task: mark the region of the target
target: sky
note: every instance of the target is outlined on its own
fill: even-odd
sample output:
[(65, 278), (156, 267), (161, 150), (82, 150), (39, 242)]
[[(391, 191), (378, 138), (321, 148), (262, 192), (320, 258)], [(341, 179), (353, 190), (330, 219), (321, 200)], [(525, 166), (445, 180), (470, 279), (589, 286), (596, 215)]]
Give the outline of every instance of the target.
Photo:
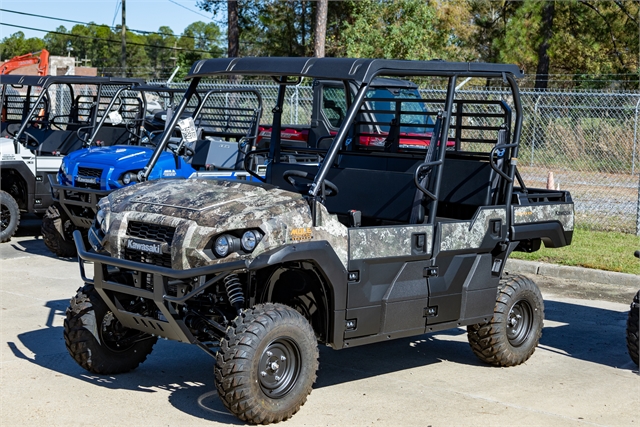
[[(190, 24), (197, 21), (212, 22), (212, 14), (201, 10), (196, 7), (196, 0), (125, 0), (126, 8), (126, 26), (131, 29), (150, 31), (157, 31), (160, 26), (169, 26), (177, 36)], [(97, 24), (116, 25), (121, 24), (121, 16), (119, 0), (53, 0), (47, 1), (25, 0), (0, 0), (0, 9), (84, 22), (93, 22)], [(54, 30), (62, 24), (69, 30), (76, 24), (61, 21), (0, 11), (0, 24), (10, 24), (50, 31)], [(13, 27), (6, 25), (0, 25), (0, 40), (22, 30), (26, 38), (36, 37), (43, 38), (46, 32)]]

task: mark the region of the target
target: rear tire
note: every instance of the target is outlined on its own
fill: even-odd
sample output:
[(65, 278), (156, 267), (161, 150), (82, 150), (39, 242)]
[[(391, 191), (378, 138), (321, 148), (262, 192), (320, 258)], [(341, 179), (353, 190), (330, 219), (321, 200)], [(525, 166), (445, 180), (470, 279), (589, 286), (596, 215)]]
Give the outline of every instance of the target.
[[(72, 234), (75, 227), (66, 213), (59, 203), (56, 202), (47, 209), (42, 221), (41, 231), (44, 243), (50, 251), (59, 257), (74, 257), (77, 253), (75, 245), (73, 241)], [(58, 231), (62, 229), (62, 234)]]
[(0, 243), (9, 241), (17, 230), (20, 220), (20, 212), (19, 207), (15, 199), (8, 193), (4, 191), (0, 191)]
[(220, 348), (217, 354), (214, 371), (218, 393), (225, 407), (243, 421), (254, 424), (267, 424), (283, 421), (295, 414), (306, 401), (315, 381), (319, 355), (315, 333), (307, 320), (299, 313), (290, 307), (280, 304), (267, 303), (245, 311), (232, 322), (220, 344)]
[(473, 351), (480, 360), (495, 366), (514, 366), (525, 362), (534, 352), (542, 333), (544, 314), (544, 305), (542, 296), (536, 284), (531, 280), (523, 276), (512, 275), (500, 281), (493, 318), (487, 323), (467, 326), (469, 342)]
[(88, 371), (96, 374), (107, 375), (123, 373), (133, 370), (150, 354), (158, 338), (123, 326), (112, 313), (92, 285), (88, 284), (78, 290), (77, 295), (71, 299), (64, 323), (64, 338), (68, 352), (79, 365)]
[(626, 335), (627, 347), (631, 358), (637, 366), (639, 363), (639, 334), (640, 312), (640, 304), (639, 300), (640, 296), (640, 290), (635, 296), (631, 305), (627, 321)]

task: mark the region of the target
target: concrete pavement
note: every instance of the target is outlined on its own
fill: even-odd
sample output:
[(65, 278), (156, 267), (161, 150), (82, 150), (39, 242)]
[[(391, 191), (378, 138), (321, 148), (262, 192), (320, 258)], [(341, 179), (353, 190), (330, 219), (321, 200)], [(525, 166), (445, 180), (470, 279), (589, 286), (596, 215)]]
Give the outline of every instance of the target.
[[(637, 366), (630, 361), (624, 341), (625, 321), (634, 285), (600, 285), (576, 279), (559, 279), (539, 274), (535, 276), (545, 295), (545, 326), (539, 347), (526, 364), (510, 368), (495, 368), (483, 364), (471, 353), (464, 328), (337, 351), (321, 347), (319, 377), (306, 405), (284, 425), (297, 426), (549, 426), (627, 426), (640, 424), (640, 384)], [(47, 252), (40, 240), (26, 235), (0, 246), (0, 424), (4, 426), (82, 425), (91, 426), (201, 426), (241, 424), (218, 400), (213, 382), (213, 359), (194, 346), (160, 340), (146, 362), (131, 373), (114, 376), (97, 376), (84, 371), (68, 356), (62, 336), (62, 322), (69, 299), (82, 284), (75, 260), (58, 260)], [(580, 294), (587, 287), (591, 293)]]
[(632, 286), (640, 289), (640, 276), (632, 274), (620, 273), (580, 267), (556, 265), (548, 263), (513, 259), (508, 259), (505, 268), (507, 270), (516, 273), (530, 274), (565, 279), (579, 280), (592, 283), (611, 284), (617, 284), (627, 286)]

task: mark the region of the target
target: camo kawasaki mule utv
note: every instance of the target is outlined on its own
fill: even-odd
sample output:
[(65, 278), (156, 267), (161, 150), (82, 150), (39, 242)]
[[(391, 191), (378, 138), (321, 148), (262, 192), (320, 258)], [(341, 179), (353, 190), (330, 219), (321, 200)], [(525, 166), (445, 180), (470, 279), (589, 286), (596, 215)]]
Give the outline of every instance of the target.
[[(527, 188), (516, 169), (523, 116), (516, 78), (523, 76), (515, 65), (328, 58), (235, 58), (200, 61), (190, 69), (191, 92), (203, 77), (218, 75), (269, 75), (280, 84), (269, 148), (248, 154), (269, 156), (264, 182), (252, 183), (197, 179), (152, 181), (116, 191), (101, 200), (90, 238), (94, 251), (86, 251), (80, 238), (75, 238), (85, 285), (71, 301), (63, 329), (69, 354), (84, 368), (97, 374), (113, 374), (134, 369), (149, 355), (158, 337), (195, 344), (214, 357), (216, 387), (224, 405), (243, 421), (265, 424), (289, 419), (306, 402), (318, 369), (318, 342), (339, 349), (466, 326), (472, 351), (482, 360), (495, 366), (514, 366), (530, 358), (542, 333), (544, 303), (536, 284), (524, 277), (503, 274), (505, 262), (511, 251), (536, 251), (543, 241), (548, 248), (570, 245), (573, 231), (573, 206), (569, 192)], [(287, 87), (305, 78), (341, 81), (349, 106), (329, 148), (281, 146), (281, 120)], [(433, 84), (442, 81), (447, 90), (422, 91), (420, 96), (377, 99), (370, 85), (377, 76), (407, 79)], [(497, 79), (504, 89), (493, 99), (469, 99), (455, 90), (460, 78)], [(361, 145), (360, 133), (371, 128), (370, 119), (387, 128), (384, 145)], [(415, 138), (431, 135), (428, 147), (400, 143), (400, 127), (415, 127)], [(285, 162), (290, 156), (320, 155), (320, 163)], [(86, 277), (84, 264), (93, 261), (93, 278)], [(411, 138), (414, 132), (403, 131), (402, 139)]]

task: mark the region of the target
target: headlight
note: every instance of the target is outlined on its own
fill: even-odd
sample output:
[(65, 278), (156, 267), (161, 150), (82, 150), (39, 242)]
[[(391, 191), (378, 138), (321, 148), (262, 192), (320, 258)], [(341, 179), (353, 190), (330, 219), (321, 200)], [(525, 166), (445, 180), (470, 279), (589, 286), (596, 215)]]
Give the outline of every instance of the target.
[(211, 241), (209, 248), (217, 258), (223, 258), (235, 252), (242, 254), (247, 254), (252, 252), (264, 236), (259, 230), (248, 230), (244, 231), (240, 230), (234, 230), (218, 236)]
[(62, 174), (66, 177), (69, 175), (68, 169), (68, 165), (67, 165), (66, 161), (63, 160), (61, 166), (61, 170)]
[(261, 234), (253, 230), (249, 230), (244, 233), (241, 239), (241, 245), (244, 251), (250, 252), (254, 250), (257, 244), (261, 238)]
[(229, 236), (225, 235), (220, 235), (216, 240), (214, 246), (214, 250), (217, 256), (224, 257), (228, 255), (230, 251), (231, 247), (231, 242)]
[(139, 177), (141, 171), (128, 171), (121, 175), (120, 180), (124, 185), (128, 185), (133, 182), (138, 182), (140, 181)]
[(99, 209), (96, 215), (96, 222), (102, 231), (105, 235), (108, 231), (109, 225), (109, 221), (110, 217), (109, 212), (104, 209)]

